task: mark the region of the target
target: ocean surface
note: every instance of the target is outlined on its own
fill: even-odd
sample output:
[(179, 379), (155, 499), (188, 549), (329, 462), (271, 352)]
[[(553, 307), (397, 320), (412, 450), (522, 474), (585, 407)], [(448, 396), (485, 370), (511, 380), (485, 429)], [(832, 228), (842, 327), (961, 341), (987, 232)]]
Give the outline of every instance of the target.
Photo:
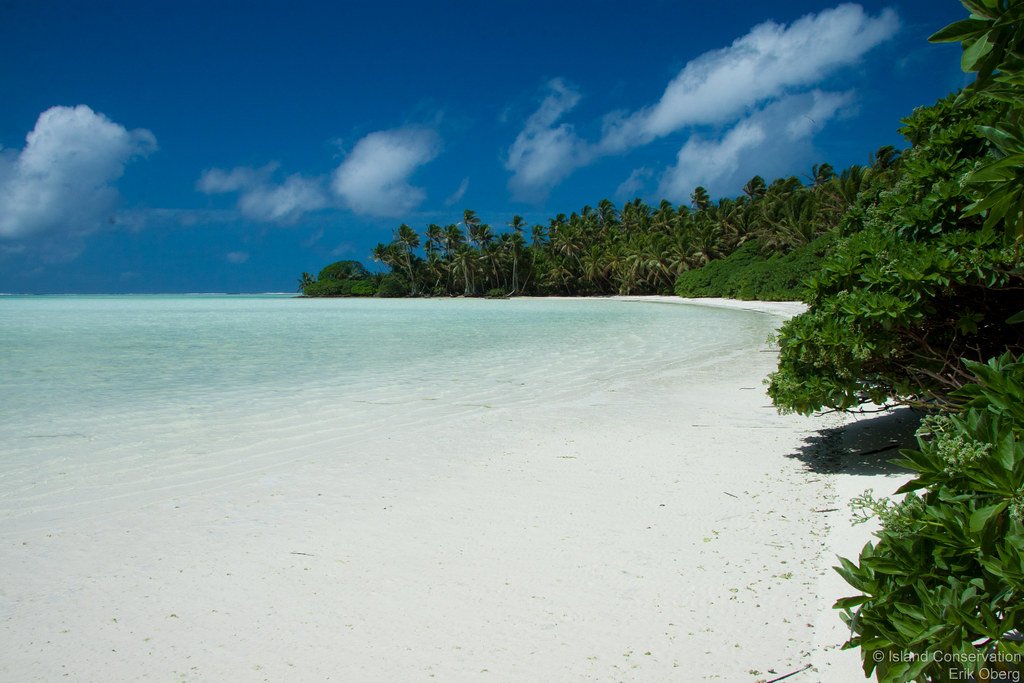
[(104, 503), (130, 496), (142, 501), (177, 487), (218, 486), (259, 471), (284, 466), (314, 450), (339, 458), (368, 440), (387, 438), (389, 429), (442, 419), (458, 424), (459, 415), (529, 403), (556, 406), (623, 383), (660, 381), (676, 370), (718, 362), (762, 344), (774, 325), (770, 315), (716, 308), (609, 300), (303, 299), (287, 296), (0, 296), (0, 517), (7, 525), (41, 527), (75, 515), (103, 514)]

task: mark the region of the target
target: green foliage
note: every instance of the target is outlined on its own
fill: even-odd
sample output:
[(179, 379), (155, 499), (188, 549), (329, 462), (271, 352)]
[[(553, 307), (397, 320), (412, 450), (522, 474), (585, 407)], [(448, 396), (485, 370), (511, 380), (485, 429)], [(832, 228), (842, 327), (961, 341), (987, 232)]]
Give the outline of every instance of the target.
[(898, 463), (915, 471), (915, 478), (895, 493), (907, 495), (899, 502), (877, 499), (869, 492), (853, 502), (859, 518), (877, 517), (882, 525), (875, 543), (866, 544), (856, 564), (842, 558), (838, 571), (860, 594), (836, 602), (853, 634), (846, 647), (860, 647), (865, 673), (883, 681), (984, 680), (1020, 680), (1024, 670), (1024, 369), (1019, 291), (1024, 283), (1024, 248), (1021, 241), (1024, 188), (1023, 72), (1024, 0), (962, 0), (972, 16), (940, 31), (931, 40), (964, 42), (963, 69), (979, 72), (972, 89), (911, 116), (903, 131), (913, 145), (891, 187), (862, 195), (843, 223), (849, 237), (826, 263), (811, 289), (811, 310), (783, 327), (779, 370), (771, 379), (770, 394), (781, 408), (808, 412), (822, 406), (848, 408), (863, 400), (925, 398), (948, 411), (925, 418), (918, 433), (918, 450), (904, 450)]
[(382, 278), (378, 287), (377, 296), (385, 298), (393, 298), (409, 296), (411, 293), (411, 287), (404, 277), (396, 273), (390, 273)]
[(330, 264), (322, 269), (315, 280), (308, 273), (304, 273), (300, 279), (300, 290), (305, 296), (314, 297), (323, 297), (372, 296), (377, 292), (371, 274), (360, 262), (351, 260), (344, 260)]
[(823, 258), (830, 250), (836, 239), (836, 233), (829, 233), (786, 254), (763, 255), (761, 244), (757, 241), (749, 241), (723, 259), (712, 261), (703, 267), (682, 273), (676, 280), (675, 293), (683, 297), (723, 297), (747, 300), (789, 301), (802, 300), (805, 294), (805, 280), (817, 271)]
[(970, 181), (981, 197), (969, 208), (969, 215), (986, 215), (986, 227), (993, 228), (1000, 224), (1010, 233), (1024, 235), (1024, 101), (1024, 0), (965, 0), (961, 3), (971, 12), (970, 17), (946, 27), (931, 37), (932, 42), (962, 42), (964, 49), (962, 63), (963, 70), (977, 72), (977, 78), (970, 90), (1005, 105), (1000, 122), (978, 129), (993, 145), (994, 155), (971, 175)]
[(352, 296), (373, 296), (377, 294), (377, 288), (372, 280), (360, 280), (352, 283), (351, 292)]
[(900, 502), (878, 501), (869, 492), (854, 502), (854, 509), (861, 519), (877, 516), (881, 523), (876, 542), (865, 545), (856, 564), (843, 558), (837, 571), (862, 594), (841, 599), (834, 606), (842, 611), (853, 636), (845, 647), (860, 647), (866, 676), (874, 673), (879, 681), (964, 680), (963, 670), (978, 675), (984, 670), (1024, 673), (1024, 643), (1018, 637), (1024, 621), (1024, 364), (1007, 354), (986, 364), (968, 364), (977, 381), (958, 392), (968, 407), (958, 415), (933, 416), (924, 421), (918, 433), (918, 450), (903, 450), (900, 464), (916, 472), (916, 477), (897, 492), (907, 494)]
[(370, 273), (359, 261), (349, 260), (341, 260), (333, 263), (323, 268), (318, 275), (317, 279), (320, 281), (327, 280), (363, 279), (370, 277)]
[(329, 278), (316, 280), (306, 285), (302, 291), (305, 296), (316, 297), (372, 296), (377, 292), (372, 280), (366, 279), (333, 279)]
[[(733, 253), (745, 244), (756, 240), (762, 260), (796, 251), (801, 255), (754, 267), (741, 281), (727, 286), (733, 296), (784, 299), (797, 297), (801, 279), (808, 273), (799, 258), (814, 260), (801, 249), (835, 228), (862, 188), (877, 183), (899, 165), (898, 154), (891, 148), (881, 148), (870, 169), (854, 166), (838, 174), (826, 163), (815, 165), (807, 177), (812, 184), (806, 187), (795, 176), (767, 182), (757, 175), (743, 187), (743, 196), (713, 201), (704, 188), (695, 188), (691, 208), (662, 201), (655, 207), (636, 199), (619, 208), (606, 198), (567, 216), (559, 213), (546, 224), (529, 226), (516, 215), (504, 231), (496, 230), (471, 210), (464, 211), (460, 223), (428, 225), (421, 236), (406, 224), (398, 226), (390, 243), (379, 243), (372, 251), (373, 260), (402, 275), (412, 295), (451, 296), (478, 296), (499, 288), (507, 295), (572, 295), (671, 294), (680, 275), (701, 268)], [(717, 284), (710, 286), (716, 292), (725, 288)], [(704, 275), (721, 272), (713, 268)]]
[(497, 299), (502, 299), (508, 297), (507, 291), (501, 288), (490, 288), (485, 294), (486, 298)]
[(903, 132), (914, 144), (887, 179), (888, 188), (868, 185), (841, 223), (845, 237), (808, 284), (809, 312), (788, 321), (781, 329), (779, 370), (770, 378), (769, 392), (779, 409), (807, 413), (823, 408), (848, 409), (866, 401), (949, 402), (950, 394), (969, 380), (959, 360), (965, 357), (980, 361), (1011, 349), (1019, 352), (1024, 346), (1020, 329), (1006, 322), (1020, 307), (1019, 290), (1024, 284), (1022, 243), (1001, 231), (984, 228), (982, 218), (962, 215), (976, 197), (966, 181), (974, 168), (991, 151), (991, 144), (977, 129), (999, 116), (999, 106), (987, 99), (949, 97), (933, 107), (917, 109), (905, 122)]

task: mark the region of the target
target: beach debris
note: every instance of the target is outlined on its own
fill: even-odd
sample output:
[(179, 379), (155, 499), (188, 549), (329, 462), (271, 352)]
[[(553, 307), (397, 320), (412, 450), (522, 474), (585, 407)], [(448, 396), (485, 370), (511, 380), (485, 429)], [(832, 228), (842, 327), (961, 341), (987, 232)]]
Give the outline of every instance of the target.
[(739, 497), (735, 495), (728, 492), (723, 491), (724, 494), (734, 498), (736, 498), (738, 499)]
[(292, 551), (294, 552), (290, 552), (290, 554), (295, 555), (309, 556), (312, 557), (316, 555), (314, 555), (309, 553)]
[[(783, 680), (791, 677), (802, 672), (808, 670), (813, 666), (810, 664), (808, 664), (802, 668), (789, 673), (784, 675), (770, 680), (764, 683), (776, 683)], [(772, 669), (768, 671), (773, 672)]]

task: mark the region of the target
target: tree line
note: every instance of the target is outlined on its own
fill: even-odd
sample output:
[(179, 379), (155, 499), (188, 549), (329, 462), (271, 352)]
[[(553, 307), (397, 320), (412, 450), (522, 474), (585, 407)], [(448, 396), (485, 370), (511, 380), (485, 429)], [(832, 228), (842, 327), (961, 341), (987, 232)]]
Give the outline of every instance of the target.
[[(405, 223), (395, 228), (391, 242), (378, 244), (372, 251), (372, 259), (388, 268), (388, 275), (376, 278), (377, 293), (387, 296), (506, 296), (671, 294), (680, 274), (702, 267), (752, 241), (761, 256), (788, 253), (835, 229), (864, 188), (882, 183), (899, 161), (899, 151), (889, 145), (872, 154), (869, 166), (854, 165), (838, 173), (827, 162), (813, 166), (803, 179), (792, 176), (768, 182), (756, 175), (746, 183), (740, 196), (713, 201), (704, 187), (695, 187), (689, 204), (676, 206), (664, 199), (656, 208), (637, 198), (619, 207), (607, 198), (567, 215), (559, 214), (544, 224), (529, 225), (518, 215), (500, 229), (482, 221), (476, 212), (467, 208), (459, 221), (444, 225), (430, 224), (420, 233)], [(306, 295), (365, 295), (370, 290), (332, 283), (333, 273), (322, 271), (317, 278), (305, 272), (298, 284)]]

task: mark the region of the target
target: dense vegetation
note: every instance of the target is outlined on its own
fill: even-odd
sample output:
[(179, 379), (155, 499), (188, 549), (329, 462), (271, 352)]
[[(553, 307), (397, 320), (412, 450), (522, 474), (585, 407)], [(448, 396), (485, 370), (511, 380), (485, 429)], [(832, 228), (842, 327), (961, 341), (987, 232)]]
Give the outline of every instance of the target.
[[(689, 206), (676, 206), (664, 200), (656, 209), (637, 199), (620, 208), (606, 199), (566, 216), (560, 213), (546, 224), (529, 226), (517, 215), (502, 232), (481, 221), (475, 212), (467, 209), (458, 223), (428, 226), (422, 235), (404, 224), (396, 228), (393, 241), (375, 246), (372, 257), (395, 274), (391, 295), (462, 296), (662, 294), (690, 292), (695, 296), (741, 296), (745, 298), (798, 299), (801, 293), (800, 279), (815, 270), (827, 242), (807, 247), (819, 237), (836, 230), (842, 218), (864, 188), (876, 185), (898, 161), (899, 155), (891, 146), (876, 151), (869, 167), (852, 166), (837, 175), (829, 164), (814, 165), (803, 184), (796, 176), (768, 182), (757, 175), (746, 184), (742, 196), (712, 202), (705, 188), (695, 188)], [(319, 281), (304, 273), (299, 289), (306, 295), (347, 295), (335, 286), (319, 287)], [(739, 250), (734, 259), (714, 266), (710, 276), (685, 277), (678, 285), (679, 276), (697, 271)], [(736, 279), (735, 290), (720, 285), (716, 273), (723, 269)]]
[(801, 300), (805, 294), (805, 283), (808, 275), (817, 271), (823, 258), (829, 253), (836, 238), (836, 231), (831, 231), (787, 253), (773, 253), (766, 255), (763, 247), (757, 239), (746, 242), (725, 258), (713, 261), (702, 267), (684, 272), (677, 279), (674, 292), (681, 297), (725, 297), (746, 300), (785, 301)]
[(808, 287), (809, 312), (790, 320), (781, 330), (779, 370), (771, 377), (769, 392), (779, 408), (806, 413), (823, 408), (850, 409), (864, 401), (917, 404), (930, 410), (918, 433), (918, 450), (904, 450), (902, 462), (917, 477), (898, 491), (901, 500), (877, 499), (869, 492), (854, 503), (863, 518), (878, 517), (882, 526), (854, 563), (843, 559), (839, 572), (860, 593), (836, 602), (852, 632), (847, 647), (860, 647), (865, 673), (882, 681), (1021, 680), (1024, 664), (1024, 364), (1019, 360), (1024, 347), (1024, 239), (1024, 203), (1024, 0), (962, 0), (972, 16), (943, 29), (932, 40), (963, 42), (963, 68), (979, 73), (975, 84), (964, 93), (912, 114), (903, 130), (912, 145), (886, 187), (862, 194), (843, 220), (840, 240)]
[(967, 369), (977, 380), (956, 393), (970, 404), (961, 414), (936, 414), (926, 418), (918, 434), (919, 449), (903, 451), (902, 464), (915, 472), (916, 477), (896, 493), (908, 493), (901, 501), (876, 500), (870, 491), (855, 502), (855, 510), (865, 518), (878, 517), (882, 524), (876, 541), (865, 546), (856, 564), (844, 559), (839, 573), (862, 594), (838, 600), (837, 605), (854, 635), (847, 647), (861, 647), (865, 673), (885, 682), (967, 680), (966, 671), (979, 676), (977, 680), (1019, 680), (1024, 670), (1024, 518), (1024, 365), (1007, 355), (984, 364), (967, 363)]
[(968, 180), (972, 171), (998, 151), (982, 131), (1001, 119), (1003, 106), (981, 96), (966, 93), (917, 110), (905, 122), (903, 132), (912, 144), (883, 186), (863, 193), (844, 219), (840, 231), (845, 235), (809, 282), (806, 299), (812, 310), (787, 322), (781, 331), (779, 371), (772, 377), (769, 392), (778, 407), (805, 413), (824, 408), (848, 409), (866, 401), (923, 403), (948, 402), (950, 393), (972, 380), (961, 358), (982, 362), (1009, 349), (1018, 353), (1023, 349), (1020, 329), (1006, 321), (1022, 306), (1022, 245), (1014, 233), (988, 225), (981, 215), (964, 216), (965, 209), (979, 198)]

